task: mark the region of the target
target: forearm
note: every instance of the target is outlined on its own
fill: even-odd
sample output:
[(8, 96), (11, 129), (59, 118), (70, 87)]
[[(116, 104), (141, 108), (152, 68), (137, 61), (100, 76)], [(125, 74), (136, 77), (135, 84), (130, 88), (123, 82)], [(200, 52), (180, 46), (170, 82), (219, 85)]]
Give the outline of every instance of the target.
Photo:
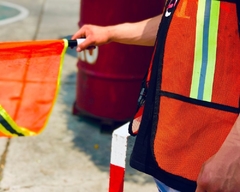
[(108, 27), (108, 30), (111, 42), (116, 42), (126, 44), (142, 45), (147, 46), (153, 46), (155, 42), (158, 29), (160, 21), (161, 21), (162, 15), (158, 15), (158, 16), (148, 19), (135, 23), (125, 23)]
[(139, 22), (131, 23), (124, 23), (116, 25), (108, 26), (100, 26), (88, 24), (83, 25), (72, 37), (72, 39), (82, 38), (83, 37), (85, 38), (84, 42), (80, 43), (77, 48), (77, 51), (81, 51), (87, 48), (92, 45), (99, 46), (107, 43), (114, 42), (126, 44), (139, 45), (149, 46), (153, 46), (155, 42), (158, 29), (162, 16), (158, 14), (158, 16), (144, 20)]

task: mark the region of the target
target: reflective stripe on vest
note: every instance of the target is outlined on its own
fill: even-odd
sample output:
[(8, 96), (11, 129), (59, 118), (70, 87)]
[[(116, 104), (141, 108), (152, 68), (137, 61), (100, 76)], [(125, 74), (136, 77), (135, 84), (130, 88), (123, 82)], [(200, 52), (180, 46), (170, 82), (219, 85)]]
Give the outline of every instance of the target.
[(192, 81), (190, 97), (195, 99), (207, 101), (211, 101), (212, 94), (213, 88), (213, 83), (215, 70), (216, 60), (217, 39), (218, 31), (218, 26), (220, 6), (220, 1), (213, 1), (199, 0), (198, 5), (197, 18), (196, 35), (195, 50), (194, 65)]

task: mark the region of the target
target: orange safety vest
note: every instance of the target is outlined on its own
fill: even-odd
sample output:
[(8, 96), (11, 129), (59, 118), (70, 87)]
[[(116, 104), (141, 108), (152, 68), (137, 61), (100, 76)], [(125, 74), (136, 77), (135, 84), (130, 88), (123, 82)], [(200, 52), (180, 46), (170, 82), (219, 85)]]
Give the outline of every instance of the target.
[(169, 0), (167, 4), (159, 30), (156, 45), (154, 56), (149, 75), (148, 90), (143, 113), (139, 130), (131, 157), (130, 163), (132, 167), (149, 174), (155, 177), (169, 186), (177, 190), (187, 192), (195, 191), (197, 178), (203, 163), (216, 153), (219, 149), (228, 135), (240, 112), (240, 41), (238, 27), (236, 6), (235, 2), (208, 0)]

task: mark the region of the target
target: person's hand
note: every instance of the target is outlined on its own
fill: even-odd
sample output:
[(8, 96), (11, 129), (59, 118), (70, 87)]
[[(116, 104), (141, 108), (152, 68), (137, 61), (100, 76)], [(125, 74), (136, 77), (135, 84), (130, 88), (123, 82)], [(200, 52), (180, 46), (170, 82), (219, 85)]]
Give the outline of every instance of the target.
[(197, 187), (196, 192), (240, 192), (240, 128), (240, 121), (239, 123), (240, 118), (239, 117), (227, 138), (218, 152), (204, 164), (197, 180)]
[(93, 25), (83, 25), (72, 37), (72, 39), (82, 38), (86, 38), (85, 42), (84, 40), (80, 45), (79, 44), (76, 50), (79, 51), (81, 51), (89, 47), (89, 46), (93, 46), (105, 44), (109, 42), (110, 42), (110, 34), (108, 28), (110, 27), (105, 27)]
[(219, 156), (217, 155), (214, 156), (210, 159), (203, 165), (201, 173), (199, 175), (197, 182), (197, 187), (196, 192), (240, 192), (240, 156), (239, 151), (240, 153), (240, 148), (235, 148), (237, 149), (232, 148), (221, 157), (217, 157)]

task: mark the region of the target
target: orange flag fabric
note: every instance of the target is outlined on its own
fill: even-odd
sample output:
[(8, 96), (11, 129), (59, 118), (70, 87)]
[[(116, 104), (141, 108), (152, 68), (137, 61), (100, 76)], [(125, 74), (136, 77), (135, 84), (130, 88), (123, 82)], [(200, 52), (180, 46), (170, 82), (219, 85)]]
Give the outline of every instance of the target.
[(64, 55), (68, 45), (68, 41), (64, 39), (62, 40), (27, 41), (25, 42), (6, 42), (0, 43), (0, 137), (30, 136), (39, 134), (45, 127), (53, 106), (56, 99), (60, 83), (60, 78)]

